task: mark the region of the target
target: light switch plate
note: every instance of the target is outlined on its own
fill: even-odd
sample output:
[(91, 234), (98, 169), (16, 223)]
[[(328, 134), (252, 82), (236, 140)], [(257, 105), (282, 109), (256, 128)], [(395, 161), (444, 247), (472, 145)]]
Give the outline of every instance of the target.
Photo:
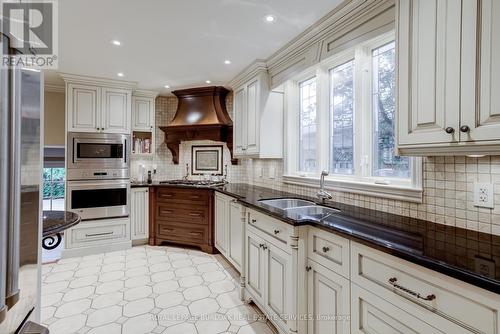
[(474, 205), (479, 207), (490, 208), (494, 208), (494, 197), (493, 184), (487, 183), (475, 183), (474, 186)]

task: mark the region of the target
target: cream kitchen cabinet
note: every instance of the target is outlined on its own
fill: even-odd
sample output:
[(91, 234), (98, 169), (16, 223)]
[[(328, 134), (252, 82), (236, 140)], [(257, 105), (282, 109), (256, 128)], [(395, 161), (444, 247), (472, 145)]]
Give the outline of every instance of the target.
[(233, 136), (234, 140), (234, 151), (236, 156), (241, 157), (276, 158), (283, 158), (283, 121), (284, 93), (278, 90), (272, 91), (269, 87), (267, 71), (261, 71), (258, 74), (234, 90), (233, 106), (234, 116)]
[(500, 89), (500, 36), (495, 33), (500, 27), (500, 4), (492, 0), (479, 2), (468, 0), (398, 0), (397, 13), (398, 60), (398, 151), (404, 155), (453, 155), (476, 154), (500, 154), (500, 96), (493, 94)]
[(215, 246), (228, 261), (243, 275), (243, 263), (244, 243), (245, 239), (244, 232), (245, 210), (243, 206), (237, 202), (237, 200), (229, 196), (216, 192), (215, 197)]
[(135, 131), (141, 131), (150, 132), (154, 130), (155, 126), (155, 98), (157, 94), (156, 92), (134, 91), (132, 98), (132, 129)]
[[(246, 297), (252, 300), (267, 314), (280, 333), (292, 333), (297, 331), (298, 299), (298, 247), (297, 243), (299, 238), (295, 229), (289, 229), (285, 223), (259, 213), (251, 209), (247, 209), (246, 240), (246, 260), (245, 281)], [(287, 241), (282, 239), (282, 235), (287, 236), (288, 232), (292, 232)]]
[(350, 333), (350, 281), (314, 261), (309, 260), (306, 269), (308, 273), (307, 278), (307, 296), (308, 314), (311, 318), (308, 322), (308, 334), (345, 334)]
[(146, 241), (149, 237), (149, 187), (139, 187), (137, 188), (131, 188), (131, 197), (130, 218), (131, 222), (130, 226), (131, 230), (130, 235), (133, 243), (140, 243)]
[(61, 74), (66, 83), (66, 106), (67, 132), (94, 132), (130, 134), (132, 121), (131, 114), (132, 109), (131, 104), (132, 88), (134, 84), (125, 82), (80, 76), (68, 74)]

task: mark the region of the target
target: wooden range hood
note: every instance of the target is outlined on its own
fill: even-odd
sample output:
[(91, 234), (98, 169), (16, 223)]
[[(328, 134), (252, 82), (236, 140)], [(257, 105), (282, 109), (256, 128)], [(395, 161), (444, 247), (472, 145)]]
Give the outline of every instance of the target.
[(178, 99), (178, 105), (176, 113), (172, 121), (166, 126), (160, 127), (161, 130), (165, 132), (165, 142), (172, 154), (174, 164), (179, 164), (179, 146), (182, 141), (203, 140), (209, 140), (226, 142), (231, 154), (231, 158), (232, 164), (236, 164), (237, 160), (233, 158), (233, 123), (226, 110), (225, 98), (229, 91), (225, 88), (220, 86), (212, 86), (210, 87), (205, 87), (177, 90), (172, 92)]

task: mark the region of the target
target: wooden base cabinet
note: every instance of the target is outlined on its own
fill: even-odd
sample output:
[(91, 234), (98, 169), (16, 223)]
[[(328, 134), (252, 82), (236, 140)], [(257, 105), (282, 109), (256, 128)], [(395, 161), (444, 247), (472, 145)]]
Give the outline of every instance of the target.
[(308, 321), (308, 334), (345, 334), (350, 333), (350, 281), (321, 265), (313, 261), (309, 260), (306, 268), (307, 272), (307, 283), (308, 287), (307, 292), (308, 316), (310, 317)]
[(244, 242), (245, 238), (244, 233), (245, 209), (242, 205), (238, 203), (236, 199), (216, 192), (215, 197), (215, 246), (236, 269), (243, 275), (243, 264)]
[(203, 251), (211, 254), (215, 252), (214, 243), (214, 191), (210, 189), (189, 188), (175, 187), (150, 187), (150, 202), (149, 245), (161, 245), (163, 242), (198, 247)]

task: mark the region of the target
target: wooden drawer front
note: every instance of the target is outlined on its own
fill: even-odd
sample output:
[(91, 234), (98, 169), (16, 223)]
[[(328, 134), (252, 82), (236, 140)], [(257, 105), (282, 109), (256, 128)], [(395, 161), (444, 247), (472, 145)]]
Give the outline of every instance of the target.
[(167, 220), (173, 222), (183, 222), (191, 224), (203, 225), (207, 225), (209, 220), (208, 213), (208, 207), (200, 207), (202, 208), (194, 207), (177, 207), (170, 205), (158, 204), (157, 207), (158, 208), (157, 217), (160, 220)]
[(104, 220), (100, 221), (79, 224), (77, 227), (70, 230), (70, 244), (74, 246), (91, 245), (93, 244), (106, 243), (110, 241), (120, 241), (129, 239), (128, 231), (129, 229), (129, 224), (128, 219), (123, 221), (109, 222)]
[(206, 228), (202, 227), (196, 227), (192, 226), (186, 227), (167, 223), (163, 223), (160, 221), (157, 228), (158, 237), (165, 240), (176, 242), (181, 242), (185, 243), (192, 244), (206, 243), (208, 234)]
[(289, 238), (293, 233), (293, 227), (285, 223), (260, 213), (254, 210), (249, 209), (247, 214), (249, 215), (247, 220), (249, 225), (263, 232), (268, 236), (285, 244), (289, 244)]
[(321, 264), (339, 274), (349, 279), (350, 275), (349, 261), (350, 253), (349, 240), (329, 232), (324, 231), (316, 228), (310, 227), (308, 234), (308, 257), (313, 260)]
[[(351, 259), (352, 266), (351, 279), (360, 286), (383, 297), (398, 306), (405, 307), (408, 312), (426, 320), (430, 324), (435, 322), (434, 326), (446, 319), (472, 331), (483, 333), (499, 333), (500, 316), (499, 318), (500, 300), (497, 295), (411, 263), (368, 247), (352, 242), (351, 247), (352, 254)], [(420, 294), (420, 299), (416, 294)]]
[(209, 205), (209, 191), (201, 189), (191, 189), (169, 188), (158, 188), (157, 197), (157, 202), (164, 202), (180, 204), (199, 205)]
[(441, 331), (429, 325), (425, 322), (400, 309), (366, 290), (352, 284), (351, 289), (351, 334), (379, 334), (394, 333), (417, 334), (433, 334), (438, 333), (445, 334), (446, 332)]

